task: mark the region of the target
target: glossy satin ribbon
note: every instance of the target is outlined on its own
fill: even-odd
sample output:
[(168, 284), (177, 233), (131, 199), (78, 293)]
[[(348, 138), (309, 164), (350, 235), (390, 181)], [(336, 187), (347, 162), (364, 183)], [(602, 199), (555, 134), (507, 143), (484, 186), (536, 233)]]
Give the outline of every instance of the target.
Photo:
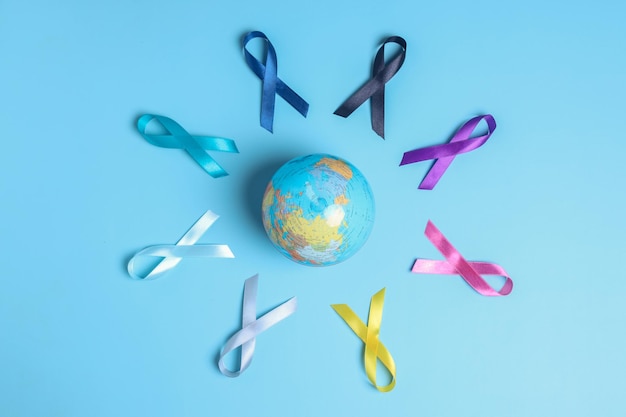
[[(258, 283), (258, 274), (247, 279), (244, 284), (244, 291), (242, 317), (242, 329), (238, 331), (228, 339), (221, 352), (218, 362), (219, 369), (222, 374), (229, 377), (237, 377), (247, 369), (250, 365), (254, 354), (256, 337), (261, 333), (293, 314), (296, 310), (297, 306), (297, 298), (293, 297), (287, 301), (257, 319), (256, 314), (256, 303)], [(224, 357), (229, 353), (237, 349), (241, 346), (240, 357), (240, 363), (238, 371), (232, 371), (227, 368), (224, 363)]]
[[(215, 245), (195, 244), (200, 238), (218, 218), (219, 216), (208, 210), (200, 218), (185, 234), (175, 245), (158, 245), (150, 246), (136, 253), (129, 262), (127, 268), (131, 277), (138, 279), (154, 279), (166, 273), (172, 269), (185, 257), (229, 258), (235, 258), (228, 245)], [(135, 261), (143, 257), (157, 257), (164, 258), (144, 276), (141, 276), (135, 272)]]
[[(280, 96), (303, 116), (306, 117), (309, 109), (309, 104), (282, 81), (277, 75), (277, 57), (274, 47), (265, 34), (259, 31), (253, 31), (246, 34), (243, 41), (244, 54), (246, 62), (249, 67), (262, 81), (262, 92), (260, 122), (261, 126), (271, 132), (273, 132), (273, 124), (275, 105), (275, 97), (277, 93)], [(248, 42), (256, 38), (261, 38), (267, 43), (267, 50), (264, 64), (257, 59), (247, 50), (246, 46)]]
[[(420, 189), (432, 190), (443, 175), (446, 170), (452, 162), (456, 155), (474, 150), (483, 145), (489, 138), (497, 126), (495, 120), (490, 114), (475, 117), (466, 122), (455, 134), (452, 138), (449, 143), (422, 148), (404, 153), (400, 166), (428, 160), (437, 159), (434, 163), (418, 187)], [(488, 129), (487, 134), (478, 137), (470, 138), (473, 132), (477, 126), (482, 120), (486, 121)]]
[[(438, 250), (446, 259), (446, 261), (441, 261), (421, 259), (417, 259), (413, 265), (412, 272), (416, 273), (433, 274), (458, 274), (476, 291), (480, 294), (486, 296), (505, 296), (511, 293), (513, 286), (513, 281), (502, 267), (496, 264), (484, 262), (468, 262), (462, 256), (436, 227), (431, 221), (428, 221), (425, 231), (425, 235)], [(505, 278), (505, 282), (501, 289), (497, 291), (486, 282), (480, 275), (497, 275)]]
[[(371, 298), (368, 322), (367, 327), (363, 322), (353, 311), (347, 304), (335, 304), (331, 306), (348, 325), (361, 340), (365, 344), (364, 361), (364, 366), (368, 380), (381, 392), (386, 392), (390, 391), (395, 387), (396, 379), (396, 365), (391, 355), (385, 346), (379, 341), (379, 336), (382, 319), (384, 301), (385, 289), (383, 288)], [(382, 386), (377, 385), (376, 378), (377, 358), (384, 365), (391, 375), (391, 381), (388, 385)]]
[[(406, 41), (401, 37), (397, 36), (393, 36), (386, 39), (379, 49), (375, 57), (372, 72), (372, 78), (340, 105), (334, 114), (344, 117), (348, 117), (352, 113), (367, 100), (371, 98), (371, 120), (372, 128), (378, 135), (384, 139), (385, 93), (385, 84), (398, 72), (404, 61), (406, 54)], [(389, 63), (385, 64), (384, 57), (385, 45), (389, 43), (394, 43), (400, 46), (401, 50), (398, 54), (391, 59)]]
[[(176, 122), (168, 117), (148, 114), (145, 114), (138, 119), (137, 128), (140, 134), (150, 143), (158, 147), (169, 148), (183, 149), (210, 175), (215, 178), (222, 177), (228, 175), (226, 171), (210, 156), (208, 155), (207, 151), (216, 151), (232, 153), (239, 153), (234, 140), (220, 137), (202, 136), (192, 136)], [(169, 134), (165, 135), (152, 135), (146, 133), (146, 127), (153, 120), (159, 123)]]

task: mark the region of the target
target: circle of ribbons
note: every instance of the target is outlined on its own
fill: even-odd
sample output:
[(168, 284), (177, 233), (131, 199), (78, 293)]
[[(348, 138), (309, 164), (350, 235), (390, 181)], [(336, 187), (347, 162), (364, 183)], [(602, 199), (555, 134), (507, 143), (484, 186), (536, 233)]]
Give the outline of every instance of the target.
[[(249, 67), (262, 81), (262, 91), (260, 121), (261, 126), (270, 132), (273, 132), (273, 125), (275, 106), (275, 99), (277, 93), (280, 96), (304, 117), (306, 117), (309, 109), (309, 104), (296, 93), (279, 78), (277, 74), (277, 56), (274, 48), (272, 44), (264, 33), (259, 31), (251, 31), (244, 36), (243, 43), (244, 55), (246, 63)], [(267, 44), (265, 59), (263, 64), (249, 52), (246, 47), (249, 41), (258, 38), (263, 39)]]
[[(258, 274), (245, 280), (242, 313), (242, 328), (228, 339), (220, 353), (218, 367), (221, 373), (230, 377), (237, 377), (249, 367), (253, 357), (256, 343), (256, 336), (293, 314), (298, 306), (296, 296), (292, 298), (260, 317), (256, 317), (256, 302), (258, 286)], [(412, 268), (412, 273), (437, 274), (459, 274), (475, 291), (485, 296), (506, 296), (512, 291), (513, 282), (504, 269), (496, 264), (484, 262), (468, 262), (462, 256), (429, 220), (424, 234), (444, 256), (445, 261), (417, 259)], [(154, 279), (170, 271), (185, 257), (235, 258), (228, 245), (196, 245), (198, 240), (219, 217), (208, 210), (175, 245), (154, 245), (137, 252), (128, 263), (128, 273), (136, 279)], [(233, 139), (207, 136), (192, 136), (174, 120), (164, 116), (145, 114), (138, 119), (137, 130), (148, 142), (158, 147), (183, 149), (210, 175), (215, 178), (226, 176), (227, 172), (209, 155), (208, 151), (239, 153)], [(248, 66), (262, 82), (260, 122), (262, 127), (273, 133), (276, 94), (280, 96), (303, 116), (307, 116), (309, 105), (277, 76), (277, 54), (272, 44), (264, 33), (252, 30), (243, 39), (244, 58)], [(392, 391), (396, 382), (396, 366), (392, 356), (379, 339), (385, 292), (384, 288), (371, 297), (367, 326), (346, 304), (335, 304), (331, 306), (364, 343), (364, 367), (369, 381), (381, 392)], [(400, 69), (406, 57), (406, 41), (400, 36), (390, 36), (378, 49), (372, 68), (372, 77), (338, 107), (334, 114), (347, 118), (366, 101), (371, 100), (371, 128), (384, 140), (385, 98), (385, 85)], [(432, 146), (405, 152), (400, 166), (427, 160), (435, 160), (419, 186), (420, 189), (433, 189), (457, 155), (477, 149), (487, 141), (496, 127), (495, 119), (489, 114), (471, 118), (455, 134), (447, 144)], [(135, 272), (135, 261), (143, 256), (163, 259), (144, 276)], [(256, 37), (265, 41), (266, 49), (263, 63), (252, 55), (247, 48), (248, 43)], [(378, 385), (376, 379), (377, 360), (381, 361), (391, 375), (391, 383), (383, 386)], [(240, 347), (239, 368), (233, 372), (224, 363), (225, 356)], [(506, 279), (500, 291), (492, 288), (480, 275), (499, 275)], [(400, 46), (400, 51), (386, 64), (384, 58), (385, 46), (391, 42)], [(168, 132), (164, 135), (146, 134), (147, 125), (155, 120)], [(487, 121), (488, 133), (478, 137), (470, 137), (482, 120)]]
[[(342, 117), (346, 118), (350, 115), (367, 100), (371, 99), (371, 122), (372, 128), (380, 137), (384, 139), (384, 125), (385, 111), (384, 107), (385, 97), (385, 85), (398, 71), (401, 67), (405, 59), (407, 43), (402, 37), (397, 36), (393, 36), (386, 39), (380, 47), (375, 57), (372, 70), (372, 78), (340, 105), (334, 113)], [(394, 43), (400, 46), (400, 52), (389, 61), (386, 65), (384, 59), (385, 44)]]

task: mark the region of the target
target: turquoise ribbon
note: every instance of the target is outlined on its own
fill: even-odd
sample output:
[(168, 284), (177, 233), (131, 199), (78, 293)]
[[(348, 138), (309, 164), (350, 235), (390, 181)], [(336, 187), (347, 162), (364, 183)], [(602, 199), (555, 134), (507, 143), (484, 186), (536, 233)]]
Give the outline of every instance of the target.
[[(211, 177), (218, 178), (229, 174), (209, 155), (207, 151), (215, 151), (233, 153), (239, 153), (234, 140), (226, 138), (207, 136), (192, 136), (174, 120), (164, 116), (145, 114), (138, 119), (137, 128), (140, 134), (150, 143), (156, 146), (165, 148), (184, 149)], [(146, 127), (153, 120), (159, 123), (169, 133), (166, 135), (152, 135), (146, 133)]]

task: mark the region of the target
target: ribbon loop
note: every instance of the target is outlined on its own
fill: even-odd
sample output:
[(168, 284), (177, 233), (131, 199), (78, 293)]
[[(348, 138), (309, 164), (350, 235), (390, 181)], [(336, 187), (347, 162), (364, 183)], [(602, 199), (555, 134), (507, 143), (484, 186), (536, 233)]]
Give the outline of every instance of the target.
[[(418, 187), (420, 189), (432, 190), (443, 175), (452, 162), (456, 155), (474, 150), (483, 145), (490, 137), (496, 128), (496, 122), (492, 115), (488, 114), (475, 117), (466, 122), (454, 135), (449, 143), (427, 147), (405, 152), (399, 166), (401, 166), (427, 160), (437, 159), (436, 160)], [(486, 121), (488, 129), (486, 134), (478, 137), (470, 138), (473, 132), (482, 120)]]
[[(244, 55), (246, 62), (249, 67), (262, 81), (262, 92), (260, 122), (262, 127), (273, 133), (273, 124), (275, 105), (275, 99), (276, 93), (286, 101), (304, 117), (306, 117), (309, 109), (309, 104), (296, 93), (277, 76), (277, 56), (274, 48), (272, 44), (264, 33), (259, 31), (250, 31), (244, 38), (243, 43)], [(257, 37), (266, 41), (267, 49), (264, 63), (262, 63), (251, 54), (246, 47), (249, 42)]]
[[(132, 257), (127, 266), (128, 273), (132, 278), (139, 279), (154, 279), (166, 273), (178, 265), (182, 258), (189, 257), (228, 258), (235, 258), (228, 245), (194, 245), (199, 239), (219, 217), (219, 216), (209, 210), (204, 213), (175, 245), (158, 245), (150, 246), (138, 252)], [(144, 276), (142, 276), (135, 272), (135, 264), (136, 260), (144, 257), (157, 257), (164, 258)]]
[[(371, 120), (372, 128), (380, 137), (384, 139), (384, 119), (385, 111), (384, 107), (385, 95), (385, 85), (398, 71), (401, 67), (405, 59), (406, 53), (406, 41), (401, 37), (397, 36), (393, 36), (386, 39), (380, 47), (375, 57), (372, 72), (372, 78), (340, 105), (334, 113), (342, 117), (346, 118), (351, 114), (368, 99), (371, 99)], [(385, 45), (389, 43), (394, 43), (400, 46), (401, 51), (385, 65), (384, 58)]]
[[(216, 151), (232, 153), (239, 153), (234, 140), (226, 138), (203, 136), (192, 136), (176, 122), (168, 117), (149, 114), (145, 114), (138, 119), (137, 126), (139, 133), (151, 144), (159, 147), (170, 148), (183, 149), (211, 176), (215, 178), (226, 176), (228, 174), (206, 151)], [(152, 135), (146, 133), (147, 125), (153, 120), (159, 123), (168, 133), (167, 135)]]
[[(335, 304), (331, 306), (361, 340), (365, 344), (364, 361), (364, 365), (367, 377), (374, 387), (381, 392), (389, 392), (395, 387), (396, 379), (396, 366), (392, 356), (379, 338), (384, 303), (385, 287), (371, 297), (368, 321), (367, 327), (363, 322), (353, 311), (347, 304)], [(391, 381), (388, 385), (382, 386), (378, 385), (376, 381), (376, 362), (378, 358), (391, 375)]]
[[(258, 284), (258, 274), (252, 277), (247, 279), (244, 284), (244, 292), (242, 318), (242, 329), (238, 331), (229, 338), (222, 349), (218, 362), (218, 368), (223, 375), (230, 377), (237, 377), (247, 369), (250, 365), (254, 354), (256, 339), (258, 335), (291, 315), (296, 311), (297, 305), (297, 298), (293, 297), (277, 307), (257, 319), (256, 314), (256, 303)], [(224, 363), (224, 357), (229, 353), (235, 350), (241, 346), (239, 370), (233, 371), (229, 370)]]
[[(484, 262), (468, 262), (463, 257), (452, 245), (432, 222), (429, 219), (425, 231), (425, 235), (437, 249), (446, 259), (446, 261), (441, 261), (421, 259), (417, 259), (413, 265), (412, 272), (416, 273), (433, 274), (459, 274), (475, 291), (484, 296), (505, 296), (511, 293), (513, 288), (513, 281), (504, 269), (500, 266), (496, 264)], [(497, 275), (505, 278), (505, 282), (501, 289), (497, 291), (486, 282), (480, 275)]]

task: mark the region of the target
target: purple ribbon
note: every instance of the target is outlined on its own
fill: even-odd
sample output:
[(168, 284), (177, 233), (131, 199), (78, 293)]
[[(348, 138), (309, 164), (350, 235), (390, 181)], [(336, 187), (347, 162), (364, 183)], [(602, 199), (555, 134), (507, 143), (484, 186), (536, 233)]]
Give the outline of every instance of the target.
[[(443, 175), (452, 162), (456, 155), (474, 150), (483, 145), (490, 137), (496, 127), (496, 122), (492, 115), (489, 114), (475, 117), (466, 122), (455, 134), (452, 138), (449, 143), (427, 147), (405, 152), (399, 166), (434, 159), (436, 160), (418, 187), (419, 189), (432, 190)], [(473, 132), (482, 120), (486, 121), (488, 128), (487, 134), (477, 137), (471, 137)]]

